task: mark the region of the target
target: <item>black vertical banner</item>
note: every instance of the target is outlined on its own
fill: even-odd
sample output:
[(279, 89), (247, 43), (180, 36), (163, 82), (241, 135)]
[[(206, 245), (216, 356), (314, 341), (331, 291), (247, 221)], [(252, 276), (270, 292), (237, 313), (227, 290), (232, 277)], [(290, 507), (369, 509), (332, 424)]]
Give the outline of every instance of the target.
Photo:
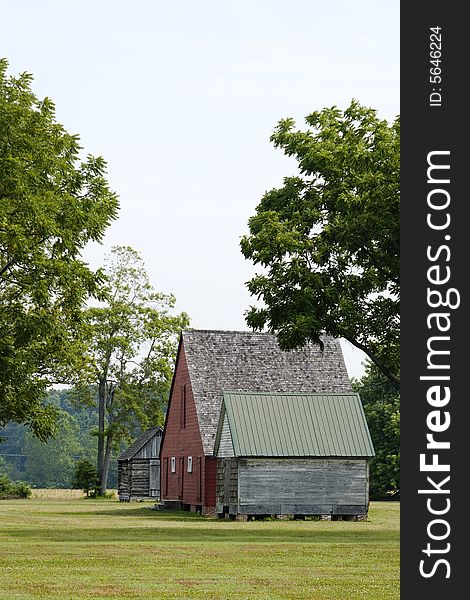
[(468, 23), (464, 16), (465, 3), (428, 1), (401, 4), (401, 160), (402, 360), (401, 381), (402, 446), (401, 461), (401, 600), (462, 598), (468, 594), (469, 552), (470, 406), (469, 290), (470, 266), (469, 194), (467, 181), (470, 175), (468, 142), (470, 105), (466, 97), (468, 82)]

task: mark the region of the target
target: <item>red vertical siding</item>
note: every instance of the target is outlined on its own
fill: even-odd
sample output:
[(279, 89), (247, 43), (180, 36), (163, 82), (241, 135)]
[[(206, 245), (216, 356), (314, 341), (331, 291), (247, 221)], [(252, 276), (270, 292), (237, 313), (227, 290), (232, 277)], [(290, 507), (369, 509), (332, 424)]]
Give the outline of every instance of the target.
[(205, 506), (215, 506), (216, 502), (216, 485), (217, 463), (217, 459), (206, 457), (205, 464), (205, 487), (206, 491), (205, 500)]
[[(182, 342), (179, 349), (161, 449), (162, 479), (161, 486), (162, 500), (178, 500), (187, 505), (204, 505), (215, 506), (216, 467), (212, 465), (212, 459), (205, 458), (187, 364)], [(188, 473), (188, 456), (193, 456), (193, 473)], [(171, 457), (176, 457), (176, 473), (171, 473)], [(166, 466), (168, 462), (168, 478), (166, 474)], [(186, 407), (186, 415), (181, 413)]]

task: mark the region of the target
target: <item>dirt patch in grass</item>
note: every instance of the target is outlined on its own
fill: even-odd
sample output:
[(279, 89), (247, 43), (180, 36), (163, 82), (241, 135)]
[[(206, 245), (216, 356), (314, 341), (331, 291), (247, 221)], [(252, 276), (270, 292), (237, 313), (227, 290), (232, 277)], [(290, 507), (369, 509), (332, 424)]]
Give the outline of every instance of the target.
[(52, 488), (48, 489), (33, 489), (31, 498), (52, 499), (77, 499), (82, 498), (85, 496), (82, 490), (64, 489), (55, 489)]
[[(72, 489), (56, 489), (54, 488), (42, 489), (37, 488), (32, 490), (31, 498), (50, 499), (80, 499), (86, 497), (82, 490)], [(108, 490), (112, 492), (116, 495), (116, 490)]]

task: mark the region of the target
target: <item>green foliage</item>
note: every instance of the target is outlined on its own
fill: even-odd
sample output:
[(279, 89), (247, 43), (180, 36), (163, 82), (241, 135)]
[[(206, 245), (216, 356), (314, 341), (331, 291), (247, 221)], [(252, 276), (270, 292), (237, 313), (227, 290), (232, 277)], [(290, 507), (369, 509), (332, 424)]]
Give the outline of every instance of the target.
[(13, 78), (6, 75), (7, 62), (0, 59), (0, 427), (11, 420), (27, 425), (37, 437), (44, 440), (51, 436), (57, 416), (56, 408), (45, 401), (45, 390), (54, 382), (71, 382), (85, 367), (86, 332), (81, 310), (88, 297), (99, 296), (102, 273), (93, 273), (80, 258), (80, 253), (89, 241), (100, 241), (108, 225), (117, 216), (118, 202), (116, 195), (110, 191), (105, 177), (106, 165), (103, 159), (90, 156), (81, 162), (78, 136), (67, 133), (55, 119), (55, 105), (47, 98), (39, 100), (31, 90), (32, 75), (25, 73)]
[(23, 451), (27, 456), (23, 477), (31, 484), (37, 487), (62, 488), (68, 488), (71, 480), (76, 457), (81, 454), (82, 450), (78, 440), (78, 423), (64, 411), (60, 411), (58, 415), (57, 430), (54, 437), (45, 442), (38, 439), (30, 433), (26, 435)]
[(0, 500), (11, 499), (26, 499), (30, 497), (32, 492), (30, 486), (23, 482), (12, 482), (7, 475), (0, 475)]
[(82, 489), (88, 498), (90, 495), (90, 491), (92, 497), (96, 497), (98, 492), (99, 484), (98, 474), (95, 466), (87, 459), (78, 460), (75, 465), (73, 479), (71, 485), (72, 489)]
[[(89, 355), (94, 371), (95, 388), (87, 386), (82, 392), (82, 401), (89, 404), (96, 401), (98, 409), (98, 472), (101, 483), (101, 494), (105, 493), (111, 452), (123, 441), (129, 442), (136, 432), (163, 423), (163, 410), (168, 399), (179, 334), (190, 322), (185, 312), (174, 316), (175, 296), (155, 292), (150, 283), (142, 260), (138, 252), (129, 247), (118, 246), (113, 248), (106, 264), (106, 283), (102, 289), (104, 301), (100, 306), (91, 308), (87, 312), (88, 322), (93, 335)], [(92, 392), (97, 390), (97, 398)]]
[[(0, 430), (0, 457), (6, 465), (6, 470), (1, 474), (7, 474), (11, 479), (16, 480), (23, 479), (23, 474), (25, 457), (23, 453), (24, 439), (28, 430), (24, 425), (20, 425), (14, 422), (10, 422), (6, 427)], [(0, 467), (0, 472), (3, 470)]]
[(12, 483), (8, 477), (8, 476), (4, 475), (0, 475), (0, 499), (5, 499), (9, 497), (10, 497), (12, 489)]
[(386, 499), (391, 497), (399, 491), (400, 487), (400, 397), (394, 385), (378, 369), (375, 365), (368, 363), (366, 373), (362, 379), (353, 381), (353, 389), (360, 394), (373, 443), (376, 455), (370, 462), (370, 494), (372, 499)]
[(262, 306), (251, 307), (247, 314), (247, 323), (256, 330), (266, 326), (277, 334), (280, 345), (286, 349), (302, 346), (309, 340), (319, 344), (322, 332), (346, 339), (366, 353), (393, 382), (399, 382), (399, 117), (391, 125), (377, 117), (376, 112), (353, 101), (344, 112), (335, 107), (312, 113), (306, 119), (307, 131), (295, 131), (293, 119), (281, 120), (271, 138), (272, 142), (298, 161), (299, 175), (284, 179), (284, 187), (266, 192), (249, 223), (250, 235), (242, 237), (241, 246), (244, 256), (264, 269), (247, 283), (250, 293), (263, 302)]
[(12, 470), (11, 465), (8, 464), (2, 456), (0, 456), (0, 476), (5, 476), (11, 478)]
[(112, 500), (116, 500), (117, 499), (117, 495), (115, 491), (114, 490), (108, 491), (110, 490), (103, 492), (105, 493), (101, 493), (97, 490), (95, 494), (94, 495), (90, 495), (90, 498), (100, 501)]

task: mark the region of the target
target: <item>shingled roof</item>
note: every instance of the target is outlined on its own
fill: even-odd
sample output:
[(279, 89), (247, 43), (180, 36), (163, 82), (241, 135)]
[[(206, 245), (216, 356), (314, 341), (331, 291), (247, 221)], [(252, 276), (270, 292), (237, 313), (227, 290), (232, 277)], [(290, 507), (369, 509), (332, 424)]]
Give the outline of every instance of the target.
[(267, 333), (228, 331), (187, 330), (182, 333), (182, 342), (187, 362), (205, 454), (210, 456), (213, 452), (218, 422), (224, 391), (267, 392), (327, 392), (331, 393), (350, 392), (351, 388), (339, 342), (328, 336), (321, 337), (324, 344), (323, 352), (318, 345), (310, 344), (303, 348), (286, 352), (281, 350), (274, 335)]

